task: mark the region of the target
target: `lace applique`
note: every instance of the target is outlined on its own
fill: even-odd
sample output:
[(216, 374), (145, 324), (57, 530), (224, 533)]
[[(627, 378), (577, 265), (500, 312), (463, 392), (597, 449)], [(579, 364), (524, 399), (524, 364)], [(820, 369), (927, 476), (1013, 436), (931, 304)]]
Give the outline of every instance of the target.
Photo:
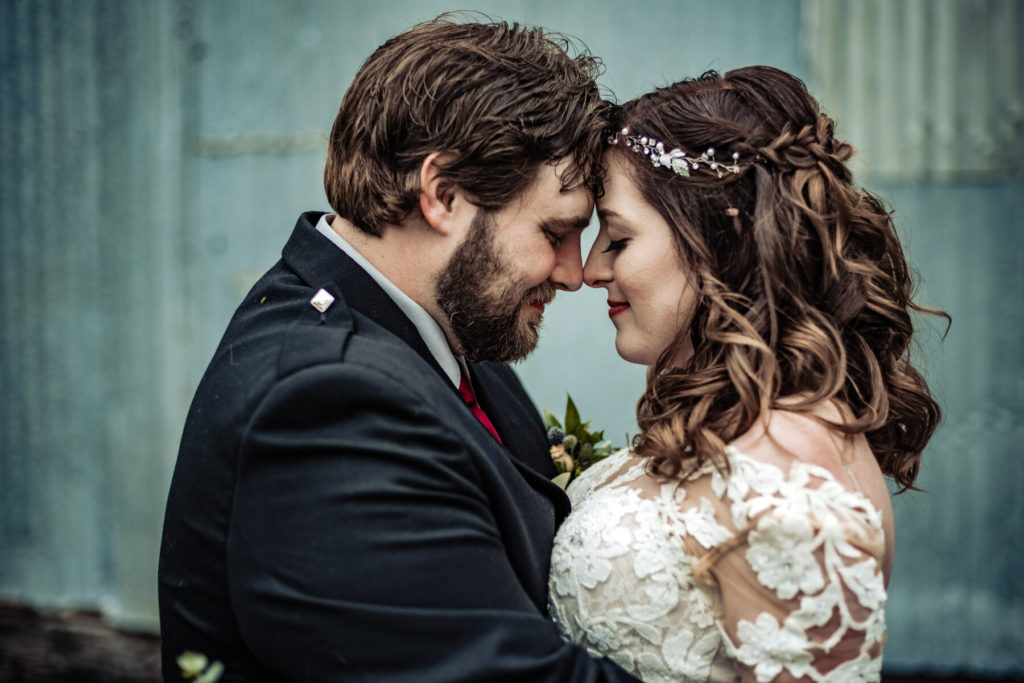
[(717, 522), (715, 518), (715, 510), (710, 500), (706, 499), (700, 499), (699, 507), (686, 510), (680, 514), (682, 525), (686, 531), (702, 546), (709, 549), (726, 542), (734, 535), (731, 531)]
[[(747, 666), (759, 681), (770, 681), (783, 674), (820, 681), (879, 681), (886, 595), (879, 562), (884, 544), (880, 514), (862, 494), (845, 489), (825, 468), (797, 462), (786, 472), (727, 448), (732, 473), (726, 476), (709, 464), (682, 482), (661, 485), (645, 474), (642, 461), (625, 449), (594, 466), (569, 487), (574, 509), (556, 536), (551, 568), (550, 612), (567, 640), (581, 644), (594, 654), (610, 658), (645, 681), (735, 680), (737, 663)], [(693, 567), (710, 561), (714, 567), (714, 580), (697, 582)], [(730, 601), (728, 591), (739, 587), (746, 599)]]
[(738, 625), (738, 634), (741, 645), (733, 651), (736, 658), (753, 668), (758, 681), (770, 681), (781, 673), (784, 667), (794, 676), (799, 677), (811, 674), (813, 657), (808, 650), (808, 643), (805, 635), (801, 629), (792, 629), (780, 624), (770, 613), (760, 613), (754, 622), (741, 620)]
[(792, 515), (781, 519), (763, 517), (756, 530), (749, 534), (746, 558), (761, 584), (768, 588), (774, 589), (780, 598), (789, 599), (795, 596), (798, 591), (809, 594), (817, 593), (823, 588), (824, 579), (815, 555), (815, 529), (807, 517)]

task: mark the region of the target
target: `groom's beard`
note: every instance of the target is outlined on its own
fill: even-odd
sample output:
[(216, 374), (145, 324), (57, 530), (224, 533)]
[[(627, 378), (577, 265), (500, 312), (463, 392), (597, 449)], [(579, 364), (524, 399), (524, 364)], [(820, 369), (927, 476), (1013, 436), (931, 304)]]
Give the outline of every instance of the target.
[(438, 281), (436, 300), (449, 319), (451, 328), (467, 360), (506, 363), (524, 359), (537, 346), (540, 317), (527, 306), (532, 303), (548, 304), (554, 299), (555, 289), (550, 283), (545, 282), (524, 292), (514, 280), (514, 268), (497, 253), (493, 232), (494, 222), (488, 211), (478, 210), (466, 239), (456, 250)]

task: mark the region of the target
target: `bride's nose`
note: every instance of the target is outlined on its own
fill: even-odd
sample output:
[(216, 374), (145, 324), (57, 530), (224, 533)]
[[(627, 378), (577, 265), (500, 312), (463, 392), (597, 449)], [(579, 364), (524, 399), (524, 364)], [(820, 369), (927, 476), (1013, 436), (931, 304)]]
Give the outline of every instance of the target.
[(583, 280), (588, 286), (596, 288), (607, 285), (611, 280), (611, 271), (609, 254), (603, 252), (598, 248), (598, 244), (596, 241), (589, 253), (583, 268)]

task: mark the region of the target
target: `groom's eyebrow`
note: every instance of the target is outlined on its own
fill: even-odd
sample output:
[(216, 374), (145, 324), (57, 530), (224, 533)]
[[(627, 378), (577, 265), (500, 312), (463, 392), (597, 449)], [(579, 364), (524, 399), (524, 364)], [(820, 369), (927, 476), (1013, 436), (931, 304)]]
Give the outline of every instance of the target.
[(549, 218), (542, 221), (541, 224), (542, 229), (558, 232), (567, 232), (573, 229), (581, 230), (587, 227), (590, 222), (590, 214), (561, 218)]

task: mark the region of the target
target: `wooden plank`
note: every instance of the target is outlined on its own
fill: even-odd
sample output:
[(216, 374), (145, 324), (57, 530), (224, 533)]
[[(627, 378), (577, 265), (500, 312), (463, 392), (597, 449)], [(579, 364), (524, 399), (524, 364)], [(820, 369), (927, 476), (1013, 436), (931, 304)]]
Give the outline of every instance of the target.
[(97, 612), (80, 611), (57, 613), (43, 613), (18, 604), (0, 603), (0, 680), (10, 683), (70, 680), (82, 683), (116, 681), (124, 683), (160, 682), (160, 642), (157, 634), (128, 632), (108, 626)]

